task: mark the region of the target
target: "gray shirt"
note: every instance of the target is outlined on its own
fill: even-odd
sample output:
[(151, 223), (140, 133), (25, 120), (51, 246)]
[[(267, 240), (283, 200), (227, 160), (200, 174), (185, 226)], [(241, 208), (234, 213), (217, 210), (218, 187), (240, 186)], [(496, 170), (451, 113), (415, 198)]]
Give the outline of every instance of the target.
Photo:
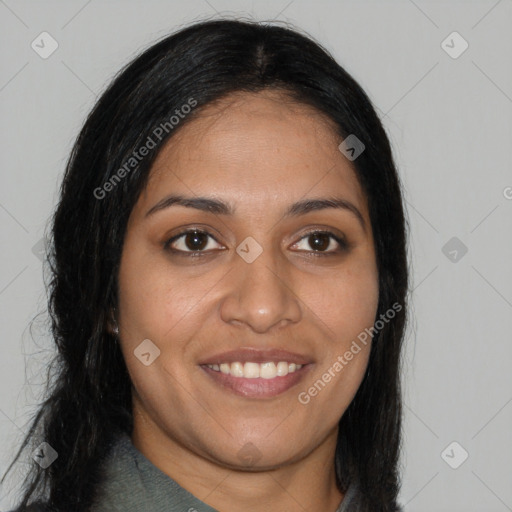
[[(125, 435), (120, 437), (113, 447), (104, 465), (104, 475), (96, 504), (91, 508), (91, 512), (219, 512), (198, 499), (157, 468), (140, 452), (134, 447), (129, 436)], [(346, 493), (344, 498), (336, 512), (357, 512), (357, 489), (352, 485)]]

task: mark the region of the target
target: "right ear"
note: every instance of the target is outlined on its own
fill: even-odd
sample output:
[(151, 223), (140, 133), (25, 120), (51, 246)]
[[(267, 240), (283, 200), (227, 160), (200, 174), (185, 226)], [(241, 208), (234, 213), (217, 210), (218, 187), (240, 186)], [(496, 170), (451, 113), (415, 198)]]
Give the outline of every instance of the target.
[(110, 308), (109, 312), (106, 329), (107, 329), (107, 332), (113, 336), (117, 336), (119, 334), (119, 330), (115, 316), (115, 308)]

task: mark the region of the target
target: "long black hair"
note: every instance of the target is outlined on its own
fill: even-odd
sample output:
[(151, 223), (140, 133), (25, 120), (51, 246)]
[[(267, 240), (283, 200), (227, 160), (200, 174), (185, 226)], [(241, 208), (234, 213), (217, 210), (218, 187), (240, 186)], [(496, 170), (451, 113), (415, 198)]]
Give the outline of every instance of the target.
[[(101, 463), (117, 433), (132, 433), (131, 382), (118, 344), (106, 326), (117, 303), (117, 277), (128, 217), (146, 183), (152, 163), (165, 141), (193, 118), (200, 108), (237, 91), (256, 92), (270, 87), (282, 91), (297, 101), (314, 107), (334, 121), (341, 140), (353, 133), (365, 144), (365, 151), (352, 163), (367, 198), (375, 245), (379, 277), (379, 300), (376, 320), (397, 302), (402, 308), (374, 336), (367, 370), (357, 394), (340, 421), (335, 460), (339, 489), (344, 492), (351, 483), (358, 485), (363, 498), (362, 511), (394, 511), (399, 487), (399, 460), (401, 432), (400, 356), (405, 323), (408, 274), (406, 254), (406, 230), (400, 185), (388, 138), (368, 97), (355, 80), (317, 43), (296, 31), (277, 25), (229, 20), (216, 20), (193, 24), (151, 46), (122, 70), (97, 102), (79, 134), (68, 163), (60, 192), (60, 201), (53, 217), (50, 255), (49, 310), (52, 334), (57, 348), (54, 374), (43, 402), (18, 455), (43, 439), (60, 455), (46, 470), (33, 463), (26, 480), (21, 506), (43, 499), (51, 511), (86, 511), (92, 501)], [(193, 100), (195, 108), (175, 125), (169, 119)], [(141, 146), (149, 148), (143, 159), (134, 156)]]

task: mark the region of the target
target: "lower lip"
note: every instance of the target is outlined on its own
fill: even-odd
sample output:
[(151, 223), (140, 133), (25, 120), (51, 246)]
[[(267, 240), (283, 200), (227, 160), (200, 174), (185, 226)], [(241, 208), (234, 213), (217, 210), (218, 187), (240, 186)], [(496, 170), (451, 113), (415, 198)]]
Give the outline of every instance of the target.
[(201, 367), (216, 383), (224, 388), (229, 390), (240, 396), (252, 398), (268, 398), (277, 396), (287, 391), (301, 381), (309, 370), (311, 365), (307, 364), (300, 369), (281, 377), (276, 377), (272, 379), (256, 378), (252, 379), (237, 377), (214, 370), (206, 366), (201, 365)]

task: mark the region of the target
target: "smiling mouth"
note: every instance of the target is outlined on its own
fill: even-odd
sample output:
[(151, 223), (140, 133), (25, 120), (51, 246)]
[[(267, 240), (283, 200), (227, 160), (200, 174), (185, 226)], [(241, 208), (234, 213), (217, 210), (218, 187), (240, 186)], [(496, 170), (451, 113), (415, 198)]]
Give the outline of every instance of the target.
[(237, 378), (255, 379), (259, 378), (266, 379), (273, 379), (277, 377), (284, 377), (301, 369), (303, 365), (282, 361), (277, 363), (273, 362), (255, 363), (257, 362), (247, 362), (243, 363), (239, 362), (214, 364), (205, 365), (214, 371)]
[(216, 364), (208, 364), (200, 365), (207, 375), (220, 390), (246, 398), (263, 399), (269, 399), (285, 393), (302, 381), (313, 365), (309, 364), (298, 364), (282, 361), (277, 363), (271, 362), (260, 363), (250, 362), (243, 363), (239, 362)]

